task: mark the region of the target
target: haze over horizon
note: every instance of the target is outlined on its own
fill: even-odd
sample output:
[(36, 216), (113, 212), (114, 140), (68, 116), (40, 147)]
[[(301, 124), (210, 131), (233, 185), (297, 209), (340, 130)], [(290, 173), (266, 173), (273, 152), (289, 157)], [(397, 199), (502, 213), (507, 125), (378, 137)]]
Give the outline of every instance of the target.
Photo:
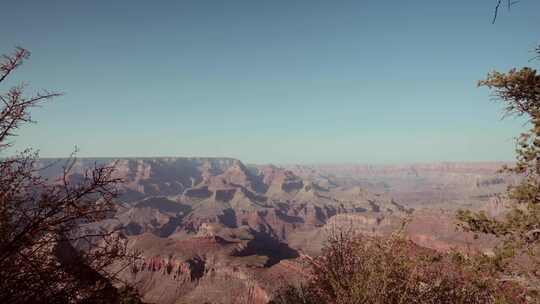
[(494, 1), (461, 1), (447, 2), (417, 1), (413, 3), (342, 1), (338, 3), (305, 1), (237, 1), (225, 3), (214, 1), (164, 1), (157, 4), (144, 1), (91, 1), (9, 1), (2, 6), (7, 13), (1, 20), (0, 34), (2, 52), (8, 52), (16, 45), (32, 51), (31, 59), (14, 74), (13, 80), (28, 82), (31, 89), (61, 90), (65, 95), (32, 112), (37, 124), (23, 128), (13, 151), (29, 147), (40, 149), (42, 157), (66, 157), (76, 144), (82, 157), (208, 156), (237, 158), (247, 163), (401, 163), (455, 161), (506, 161), (514, 159), (514, 136), (524, 128), (522, 120), (500, 120), (502, 105), (491, 101), (487, 90), (475, 86), (489, 71), (530, 65), (531, 51), (538, 42), (532, 28), (539, 28), (540, 23), (536, 15), (540, 8), (539, 1), (520, 2), (510, 12), (502, 11), (496, 24), (491, 24)]
[[(488, 160), (466, 161), (447, 161), (443, 160), (433, 161), (421, 161), (381, 162), (344, 161), (308, 162), (271, 162), (267, 161), (253, 162), (247, 161), (237, 158), (225, 156), (179, 156), (163, 155), (161, 156), (90, 156), (76, 157), (77, 160), (88, 160), (92, 161), (97, 160), (105, 160), (109, 161), (118, 160), (161, 160), (168, 159), (172, 160), (179, 159), (196, 159), (205, 160), (209, 159), (222, 160), (237, 160), (248, 166), (269, 166), (288, 167), (296, 166), (335, 167), (361, 166), (388, 167), (402, 167), (422, 165), (444, 165), (448, 164), (467, 165), (467, 164), (480, 166), (485, 165), (500, 165), (514, 163), (516, 160)], [(45, 161), (56, 160), (66, 160), (68, 156), (61, 156), (59, 157), (40, 157), (40, 159)]]

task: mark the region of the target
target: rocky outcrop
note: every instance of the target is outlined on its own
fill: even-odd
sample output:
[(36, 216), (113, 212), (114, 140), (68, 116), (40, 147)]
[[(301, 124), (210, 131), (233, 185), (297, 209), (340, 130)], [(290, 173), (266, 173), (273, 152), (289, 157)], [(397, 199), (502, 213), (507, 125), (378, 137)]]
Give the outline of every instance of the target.
[[(281, 274), (296, 281), (302, 278), (301, 266), (294, 262), (304, 254), (318, 254), (327, 236), (338, 228), (377, 235), (390, 233), (401, 226), (403, 217), (407, 216), (412, 218), (406, 232), (415, 241), (424, 246), (442, 250), (454, 246), (466, 246), (469, 236), (454, 232), (453, 211), (462, 206), (484, 210), (495, 217), (505, 213), (506, 205), (496, 196), (516, 179), (495, 173), (500, 164), (449, 163), (388, 166), (355, 165), (319, 166), (247, 166), (234, 158), (127, 158), (116, 161), (117, 176), (124, 179), (116, 217), (100, 223), (103, 229), (114, 229), (122, 226), (131, 246), (142, 252), (144, 259), (134, 264), (127, 275), (129, 279), (140, 284), (140, 290), (148, 302), (161, 303), (174, 303), (179, 299), (193, 303), (267, 303)], [(112, 164), (115, 160), (107, 159), (91, 160), (81, 159), (75, 165), (71, 177), (75, 182), (92, 163)], [(45, 170), (52, 177), (56, 169), (52, 166)]]

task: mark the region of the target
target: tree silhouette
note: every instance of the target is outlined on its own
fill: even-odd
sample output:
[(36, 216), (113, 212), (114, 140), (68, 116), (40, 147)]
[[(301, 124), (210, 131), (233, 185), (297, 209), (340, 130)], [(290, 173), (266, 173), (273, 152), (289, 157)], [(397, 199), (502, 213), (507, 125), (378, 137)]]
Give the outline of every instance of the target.
[[(42, 165), (36, 153), (26, 150), (15, 156), (0, 159), (0, 303), (110, 303), (119, 301), (119, 295), (113, 284), (117, 279), (116, 272), (129, 262), (126, 245), (119, 230), (107, 231), (92, 229), (91, 223), (110, 217), (114, 214), (114, 199), (117, 194), (116, 185), (121, 181), (113, 176), (114, 166), (96, 166), (80, 174), (73, 174), (72, 168), (76, 161), (74, 154), (63, 165), (63, 174), (58, 178), (50, 180), (41, 176)], [(0, 152), (6, 153), (6, 149), (12, 145), (17, 129), (24, 124), (31, 123), (30, 109), (61, 94), (46, 91), (27, 97), (24, 93), (25, 85), (12, 86), (6, 93), (0, 95), (1, 106), (0, 119)], [(31, 55), (24, 48), (16, 48), (13, 54), (3, 56), (0, 63), (0, 83), (4, 83)]]

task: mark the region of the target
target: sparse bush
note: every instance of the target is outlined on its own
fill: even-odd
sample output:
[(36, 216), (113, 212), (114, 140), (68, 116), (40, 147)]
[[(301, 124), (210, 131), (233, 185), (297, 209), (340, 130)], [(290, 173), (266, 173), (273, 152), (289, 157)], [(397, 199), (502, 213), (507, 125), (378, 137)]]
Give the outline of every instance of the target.
[[(100, 166), (88, 170), (73, 180), (70, 170), (76, 161), (73, 157), (66, 161), (63, 176), (55, 180), (48, 180), (42, 177), (37, 153), (26, 151), (16, 156), (0, 158), (0, 303), (117, 303), (119, 299), (117, 289), (112, 285), (117, 282), (117, 271), (111, 271), (111, 266), (121, 267), (129, 264), (127, 247), (118, 231), (102, 231), (98, 229), (81, 229), (84, 225), (110, 217), (115, 211), (114, 199), (117, 194), (116, 185), (121, 181), (113, 176), (114, 167)], [(16, 85), (0, 96), (0, 152), (5, 152), (11, 145), (17, 129), (24, 124), (31, 122), (30, 109), (58, 95), (57, 93), (43, 92), (33, 96), (24, 96), (24, 85)], [(7, 79), (30, 55), (27, 50), (18, 47), (14, 53), (0, 58), (0, 83)]]
[(334, 303), (338, 304), (359, 303), (387, 304), (402, 303), (450, 303), (454, 304), (493, 303), (527, 303), (523, 289), (515, 283), (501, 281), (495, 272), (478, 258), (455, 252), (444, 254), (418, 246), (397, 234), (389, 238), (371, 237), (360, 235), (355, 236), (349, 233), (338, 233), (331, 236), (324, 249), (322, 255), (309, 261), (312, 277), (301, 287), (286, 286), (272, 302), (281, 304), (294, 303)]

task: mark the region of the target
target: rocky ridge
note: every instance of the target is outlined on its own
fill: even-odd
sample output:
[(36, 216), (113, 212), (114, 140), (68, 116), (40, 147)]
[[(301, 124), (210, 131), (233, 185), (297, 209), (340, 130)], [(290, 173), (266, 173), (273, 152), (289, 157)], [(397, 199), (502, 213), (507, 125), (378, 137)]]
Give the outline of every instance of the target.
[[(398, 228), (405, 217), (413, 218), (407, 232), (412, 239), (424, 246), (443, 249), (450, 245), (465, 244), (467, 236), (453, 233), (452, 210), (462, 206), (488, 209), (499, 213), (504, 211), (504, 204), (497, 200), (497, 194), (514, 180), (496, 173), (496, 164), (442, 164), (387, 167), (367, 166), (300, 166), (246, 165), (238, 160), (226, 158), (128, 158), (119, 160), (105, 159), (83, 159), (76, 162), (70, 175), (75, 178), (94, 164), (113, 164), (117, 167), (116, 175), (127, 181), (121, 186), (116, 217), (99, 223), (97, 229), (110, 229), (121, 226), (126, 227), (124, 233), (131, 247), (141, 252), (143, 260), (124, 273), (126, 279), (137, 283), (146, 300), (157, 303), (200, 303), (206, 301), (214, 303), (230, 303), (226, 299), (236, 299), (244, 303), (266, 303), (271, 297), (277, 282), (301, 280), (304, 273), (299, 259), (303, 256), (318, 254), (326, 237), (335, 229), (350, 229), (363, 233), (386, 234)], [(59, 167), (52, 166), (44, 172), (51, 177), (60, 174)], [(448, 209), (444, 212), (436, 211), (442, 206)]]

